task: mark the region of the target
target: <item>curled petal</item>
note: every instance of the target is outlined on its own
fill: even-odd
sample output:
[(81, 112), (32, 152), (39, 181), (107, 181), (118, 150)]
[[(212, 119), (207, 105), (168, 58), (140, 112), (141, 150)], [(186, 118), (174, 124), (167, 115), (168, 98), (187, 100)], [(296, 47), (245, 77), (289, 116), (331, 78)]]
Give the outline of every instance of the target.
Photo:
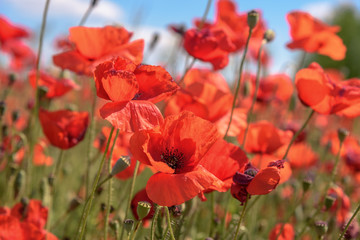
[(250, 195), (264, 195), (270, 193), (278, 184), (280, 180), (280, 172), (277, 168), (273, 167), (268, 167), (259, 171), (255, 176), (247, 187), (247, 190)]

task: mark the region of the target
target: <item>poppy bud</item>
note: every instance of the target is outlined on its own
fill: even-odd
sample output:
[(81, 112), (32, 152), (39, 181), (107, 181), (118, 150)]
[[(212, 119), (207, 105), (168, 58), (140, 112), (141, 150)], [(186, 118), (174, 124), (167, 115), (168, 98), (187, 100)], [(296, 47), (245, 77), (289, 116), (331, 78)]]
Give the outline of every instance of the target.
[(111, 220), (109, 224), (111, 229), (115, 232), (119, 232), (120, 226), (119, 221), (117, 220)]
[(149, 213), (151, 209), (152, 205), (148, 202), (144, 201), (140, 201), (139, 203), (138, 201), (137, 209), (137, 213), (140, 220), (141, 220), (146, 217)]
[(133, 228), (134, 224), (134, 220), (130, 219), (126, 219), (125, 221), (124, 219), (124, 224), (123, 222), (125, 230), (129, 233), (127, 234), (130, 234)]
[(319, 237), (320, 238), (325, 235), (328, 230), (328, 224), (326, 222), (322, 221), (316, 221), (315, 224), (315, 228), (316, 232)]
[(126, 169), (126, 168), (130, 166), (131, 162), (131, 160), (129, 156), (123, 156), (119, 158), (113, 167), (110, 175), (113, 176), (114, 176), (119, 173)]
[(271, 42), (275, 37), (275, 32), (273, 30), (269, 29), (264, 33), (264, 41), (265, 39), (267, 43)]
[(26, 174), (24, 170), (20, 170), (16, 176), (14, 186), (14, 193), (15, 197), (17, 197), (19, 193), (20, 192), (24, 189), (25, 185), (26, 178), (25, 175)]
[(82, 199), (81, 199), (77, 197), (76, 197), (72, 199), (69, 204), (68, 209), (67, 211), (70, 212), (74, 210), (82, 203)]
[(249, 28), (252, 29), (255, 27), (259, 20), (259, 13), (257, 11), (253, 10), (249, 12), (248, 11), (247, 21)]
[(160, 34), (156, 32), (155, 32), (152, 37), (152, 40), (149, 46), (149, 50), (152, 51), (157, 44), (159, 40), (160, 36)]
[(48, 177), (48, 183), (50, 187), (52, 187), (54, 183), (54, 180), (55, 178), (53, 174), (50, 174)]
[(12, 112), (12, 122), (15, 122), (13, 123), (17, 122), (17, 121), (19, 117), (19, 111), (15, 110)]
[(312, 182), (313, 182), (311, 178), (307, 177), (304, 179), (303, 179), (302, 183), (303, 191), (305, 192), (309, 191), (308, 190), (312, 184)]
[(338, 138), (340, 142), (343, 142), (345, 139), (349, 134), (348, 130), (347, 130), (343, 128), (339, 128), (337, 134), (338, 132)]
[(9, 79), (8, 83), (8, 86), (11, 87), (14, 83), (16, 79), (15, 74), (12, 73), (8, 75), (8, 81)]
[(0, 119), (2, 117), (5, 112), (6, 108), (6, 105), (4, 101), (1, 101), (0, 104)]
[(327, 195), (325, 198), (325, 206), (326, 210), (327, 210), (332, 207), (332, 206), (334, 203), (336, 199), (335, 197), (331, 195)]
[(49, 204), (50, 196), (50, 191), (49, 184), (46, 178), (43, 178), (40, 183), (40, 192), (41, 198), (43, 203), (47, 205), (48, 202)]

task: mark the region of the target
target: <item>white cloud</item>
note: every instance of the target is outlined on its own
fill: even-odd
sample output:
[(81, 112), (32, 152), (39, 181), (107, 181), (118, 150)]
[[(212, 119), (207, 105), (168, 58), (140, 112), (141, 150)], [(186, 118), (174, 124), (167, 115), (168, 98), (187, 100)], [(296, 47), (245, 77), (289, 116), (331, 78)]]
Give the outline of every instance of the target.
[[(48, 16), (51, 18), (57, 18), (62, 17), (80, 20), (89, 6), (90, 2), (89, 0), (51, 0), (50, 3)], [(101, 0), (90, 15), (90, 20), (105, 21), (120, 21), (123, 15), (123, 11), (117, 4), (113, 3), (108, 0)], [(9, 6), (11, 6), (15, 9), (21, 14), (31, 16), (41, 16), (45, 5), (45, 0), (5, 0)]]
[(331, 3), (323, 1), (324, 2), (317, 2), (308, 4), (303, 6), (303, 10), (309, 13), (313, 16), (319, 19), (324, 20), (331, 18), (334, 14), (334, 5)]

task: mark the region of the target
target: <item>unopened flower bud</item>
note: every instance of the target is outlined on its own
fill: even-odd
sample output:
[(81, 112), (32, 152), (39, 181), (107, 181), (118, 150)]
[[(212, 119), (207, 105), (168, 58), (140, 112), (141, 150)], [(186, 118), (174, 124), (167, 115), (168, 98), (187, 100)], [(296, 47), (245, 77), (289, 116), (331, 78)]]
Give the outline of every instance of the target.
[(149, 46), (149, 50), (152, 51), (154, 49), (158, 42), (160, 37), (160, 34), (156, 32), (155, 32), (152, 37), (152, 38), (151, 42)]
[(272, 41), (273, 41), (273, 40), (275, 37), (275, 32), (273, 30), (269, 29), (264, 33), (264, 37), (263, 37), (266, 41), (268, 43)]
[(111, 229), (115, 232), (119, 232), (120, 226), (119, 221), (117, 220), (111, 220), (109, 224)]
[(125, 230), (129, 233), (127, 234), (131, 233), (132, 230), (134, 225), (134, 220), (130, 219), (126, 219), (125, 221), (124, 219), (124, 224), (123, 222)]
[(328, 224), (326, 222), (322, 221), (316, 221), (315, 224), (315, 229), (318, 236), (321, 237), (325, 235), (328, 230)]
[(4, 101), (0, 101), (0, 118), (4, 115), (6, 108), (6, 103)]
[(80, 197), (76, 197), (72, 199), (69, 204), (68, 209), (67, 211), (70, 212), (74, 210), (82, 203), (82, 199), (78, 198)]
[(123, 156), (119, 158), (113, 167), (110, 175), (113, 176), (114, 176), (119, 173), (126, 169), (126, 168), (130, 166), (131, 162), (131, 160), (129, 156)]
[(259, 13), (257, 11), (253, 10), (249, 12), (248, 11), (247, 21), (249, 28), (252, 29), (255, 27), (259, 20)]
[(8, 86), (11, 87), (14, 83), (16, 79), (15, 74), (12, 73), (8, 75), (8, 81), (9, 79), (8, 83)]
[(349, 131), (343, 128), (339, 128), (337, 134), (338, 132), (338, 138), (340, 142), (343, 142), (348, 135), (349, 135)]
[(333, 205), (336, 199), (335, 197), (331, 195), (327, 195), (325, 198), (325, 204), (324, 202), (326, 210), (330, 209)]
[(19, 111), (15, 110), (12, 112), (12, 122), (15, 122), (13, 123), (17, 122), (17, 121), (19, 118)]
[(151, 203), (144, 201), (140, 201), (139, 203), (138, 201), (137, 209), (137, 213), (140, 220), (141, 220), (146, 217), (149, 213), (151, 209), (152, 206)]
[(311, 178), (307, 177), (304, 179), (303, 179), (302, 183), (303, 191), (305, 192), (309, 191), (308, 190), (312, 184), (312, 182), (313, 182)]
[(15, 197), (17, 197), (19, 193), (23, 190), (25, 186), (26, 176), (25, 176), (26, 174), (24, 170), (20, 170), (16, 176), (14, 186), (14, 191)]

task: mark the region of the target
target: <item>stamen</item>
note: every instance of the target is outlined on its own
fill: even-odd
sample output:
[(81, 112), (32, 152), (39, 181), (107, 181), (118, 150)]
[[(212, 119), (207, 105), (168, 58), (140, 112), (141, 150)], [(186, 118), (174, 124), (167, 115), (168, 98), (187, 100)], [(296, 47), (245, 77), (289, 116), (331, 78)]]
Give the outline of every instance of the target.
[(176, 149), (175, 149), (172, 147), (171, 149), (167, 148), (165, 150), (161, 155), (161, 157), (162, 161), (166, 163), (170, 168), (175, 169), (175, 170), (180, 168), (183, 166), (184, 158), (184, 154), (178, 151), (180, 150)]

